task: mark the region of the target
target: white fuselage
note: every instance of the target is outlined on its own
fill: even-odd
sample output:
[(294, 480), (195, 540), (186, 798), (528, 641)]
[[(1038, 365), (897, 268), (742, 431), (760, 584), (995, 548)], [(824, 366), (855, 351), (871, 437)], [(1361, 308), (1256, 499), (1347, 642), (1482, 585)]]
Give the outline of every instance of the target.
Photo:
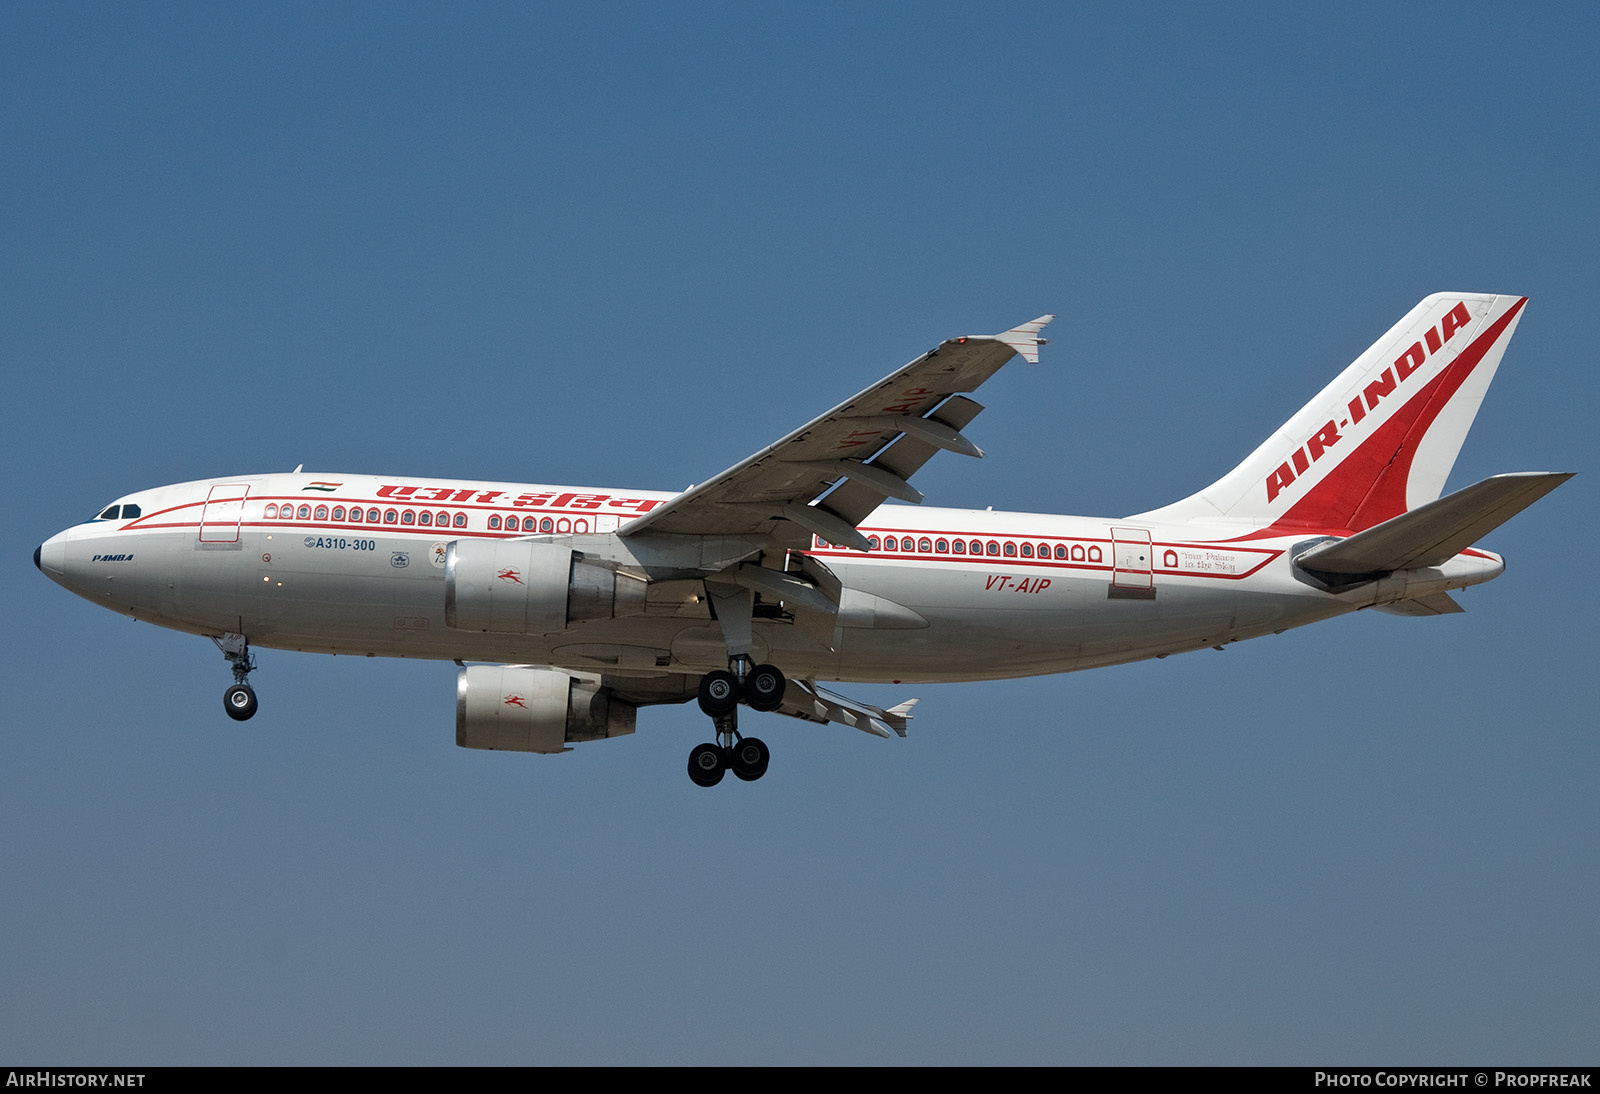
[[(40, 548), (39, 567), (62, 585), (96, 603), (159, 625), (199, 634), (243, 633), (252, 645), (318, 652), (550, 665), (575, 669), (698, 673), (727, 665), (727, 650), (719, 625), (692, 581), (652, 583), (643, 614), (574, 625), (560, 634), (493, 634), (451, 628), (446, 621), (444, 552), (451, 540), (547, 538), (582, 549), (674, 496), (652, 492), (360, 476), (259, 475), (204, 481), (141, 491), (118, 503), (138, 506), (138, 517), (97, 519), (59, 533)], [(1498, 575), (1504, 564), (1490, 552), (1466, 551), (1442, 567), (1396, 575), (1337, 594), (1319, 589), (1294, 572), (1291, 550), (1320, 533), (1263, 536), (1250, 526), (1185, 524), (887, 505), (859, 525), (876, 546), (869, 554), (813, 540), (808, 554), (836, 575), (844, 593), (840, 611), (823, 632), (775, 606), (754, 619), (757, 660), (773, 662), (792, 677), (858, 681), (955, 681), (1066, 672), (1218, 645), (1294, 627), (1372, 605), (1476, 584)]]

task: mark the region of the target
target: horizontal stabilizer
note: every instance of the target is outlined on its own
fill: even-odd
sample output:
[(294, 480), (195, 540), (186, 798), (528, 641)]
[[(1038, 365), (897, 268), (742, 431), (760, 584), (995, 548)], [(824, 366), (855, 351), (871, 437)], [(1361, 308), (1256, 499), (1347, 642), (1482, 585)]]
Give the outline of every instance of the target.
[(1349, 537), (1320, 545), (1297, 557), (1296, 565), (1315, 574), (1364, 575), (1441, 565), (1485, 535), (1572, 477), (1572, 473), (1523, 472), (1495, 476), (1423, 505)]
[(1464, 609), (1447, 593), (1437, 593), (1432, 595), (1397, 601), (1375, 606), (1376, 610), (1395, 615), (1415, 617), (1463, 613)]

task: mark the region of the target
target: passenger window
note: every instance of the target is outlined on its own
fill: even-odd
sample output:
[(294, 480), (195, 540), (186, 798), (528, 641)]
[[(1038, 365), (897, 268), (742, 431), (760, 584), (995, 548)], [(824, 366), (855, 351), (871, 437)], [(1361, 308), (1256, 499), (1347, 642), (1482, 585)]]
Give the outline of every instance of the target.
[(547, 517), (540, 520), (540, 531), (547, 533), (552, 532), (554, 527), (552, 519)]
[(1055, 558), (1060, 559), (1066, 559), (1068, 556), (1068, 550), (1066, 546), (1062, 544), (1057, 544), (1054, 549)]
[(438, 512), (436, 516), (436, 522), (439, 527), (448, 527), (450, 522), (450, 514), (446, 512)]
[(927, 537), (923, 537), (918, 540), (918, 550), (923, 553), (932, 553), (932, 541)]
[(402, 524), (411, 525), (415, 523), (415, 512), (408, 509), (403, 511), (401, 520)]
[(453, 520), (454, 527), (463, 528), (467, 526), (467, 515), (464, 513), (455, 513)]
[(431, 512), (424, 510), (419, 513), (418, 518), (419, 525), (424, 526), (431, 526), (433, 518)]
[(958, 554), (966, 554), (966, 546), (965, 541), (959, 540), (955, 540), (952, 544), (953, 553)]
[[(491, 515), (488, 519), (487, 526), (490, 531), (500, 530), (502, 523), (501, 517), (497, 515)], [(431, 521), (431, 514), (425, 512), (423, 515), (424, 521)], [(507, 522), (507, 528), (511, 527), (510, 522)], [(516, 518), (510, 518), (514, 521)]]
[(332, 519), (336, 521), (344, 521), (346, 516), (346, 512), (343, 506), (335, 506), (332, 511)]
[(983, 552), (983, 547), (979, 540), (972, 540), (970, 543), (970, 552), (974, 555), (981, 555)]
[(383, 521), (387, 524), (393, 524), (397, 523), (398, 517), (398, 511), (394, 509), (387, 509), (383, 515)]
[(880, 539), (875, 536), (868, 537), (868, 538), (869, 550), (878, 550), (880, 546)]
[(316, 509), (314, 515), (314, 519), (319, 520), (327, 520), (329, 513), (328, 507), (320, 505)]
[(939, 553), (946, 553), (949, 548), (948, 540), (940, 539), (935, 542), (935, 550)]
[(988, 541), (987, 546), (987, 554), (991, 556), (998, 556), (1000, 552), (998, 541)]
[(1015, 544), (1008, 541), (1004, 546), (1004, 555), (1007, 557), (1015, 557), (1017, 554), (1017, 549)]
[(363, 514), (361, 508), (353, 508), (350, 510), (349, 519), (355, 523), (361, 523)]
[(263, 514), (264, 519), (276, 519), (278, 515), (278, 506), (275, 504), (268, 504), (265, 508)]
[(891, 551), (898, 550), (898, 537), (890, 536), (885, 538), (885, 549)]
[(376, 508), (369, 508), (367, 511), (367, 521), (370, 523), (377, 523), (380, 519), (380, 511)]
[(1021, 551), (1022, 557), (1029, 558), (1033, 557), (1033, 545), (1025, 542), (1021, 547)]
[(310, 507), (306, 505), (299, 506), (297, 515), (300, 520), (310, 520)]

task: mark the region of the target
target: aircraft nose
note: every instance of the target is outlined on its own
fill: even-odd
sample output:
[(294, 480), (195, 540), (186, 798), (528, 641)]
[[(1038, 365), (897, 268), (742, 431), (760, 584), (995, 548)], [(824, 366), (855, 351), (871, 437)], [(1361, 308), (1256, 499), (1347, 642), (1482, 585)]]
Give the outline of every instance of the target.
[(35, 566), (52, 579), (59, 580), (64, 573), (66, 551), (64, 533), (51, 538), (37, 548), (34, 553)]

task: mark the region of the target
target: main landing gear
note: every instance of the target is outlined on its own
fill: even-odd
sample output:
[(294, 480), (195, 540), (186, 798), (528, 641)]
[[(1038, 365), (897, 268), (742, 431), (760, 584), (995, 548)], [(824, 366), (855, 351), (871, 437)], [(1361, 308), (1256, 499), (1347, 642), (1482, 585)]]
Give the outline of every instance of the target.
[(689, 777), (700, 787), (715, 786), (729, 769), (741, 780), (754, 781), (766, 774), (771, 752), (760, 739), (740, 736), (737, 727), (737, 711), (741, 701), (758, 711), (772, 711), (780, 706), (787, 686), (782, 671), (771, 665), (750, 666), (748, 657), (734, 660), (733, 671), (714, 671), (701, 678), (698, 699), (701, 710), (714, 720), (717, 743), (704, 743), (692, 749), (688, 764)]
[(229, 717), (237, 721), (249, 720), (258, 710), (258, 702), (254, 690), (248, 683), (248, 675), (256, 667), (244, 635), (230, 633), (213, 640), (231, 665), (235, 683), (224, 692), (224, 708)]

